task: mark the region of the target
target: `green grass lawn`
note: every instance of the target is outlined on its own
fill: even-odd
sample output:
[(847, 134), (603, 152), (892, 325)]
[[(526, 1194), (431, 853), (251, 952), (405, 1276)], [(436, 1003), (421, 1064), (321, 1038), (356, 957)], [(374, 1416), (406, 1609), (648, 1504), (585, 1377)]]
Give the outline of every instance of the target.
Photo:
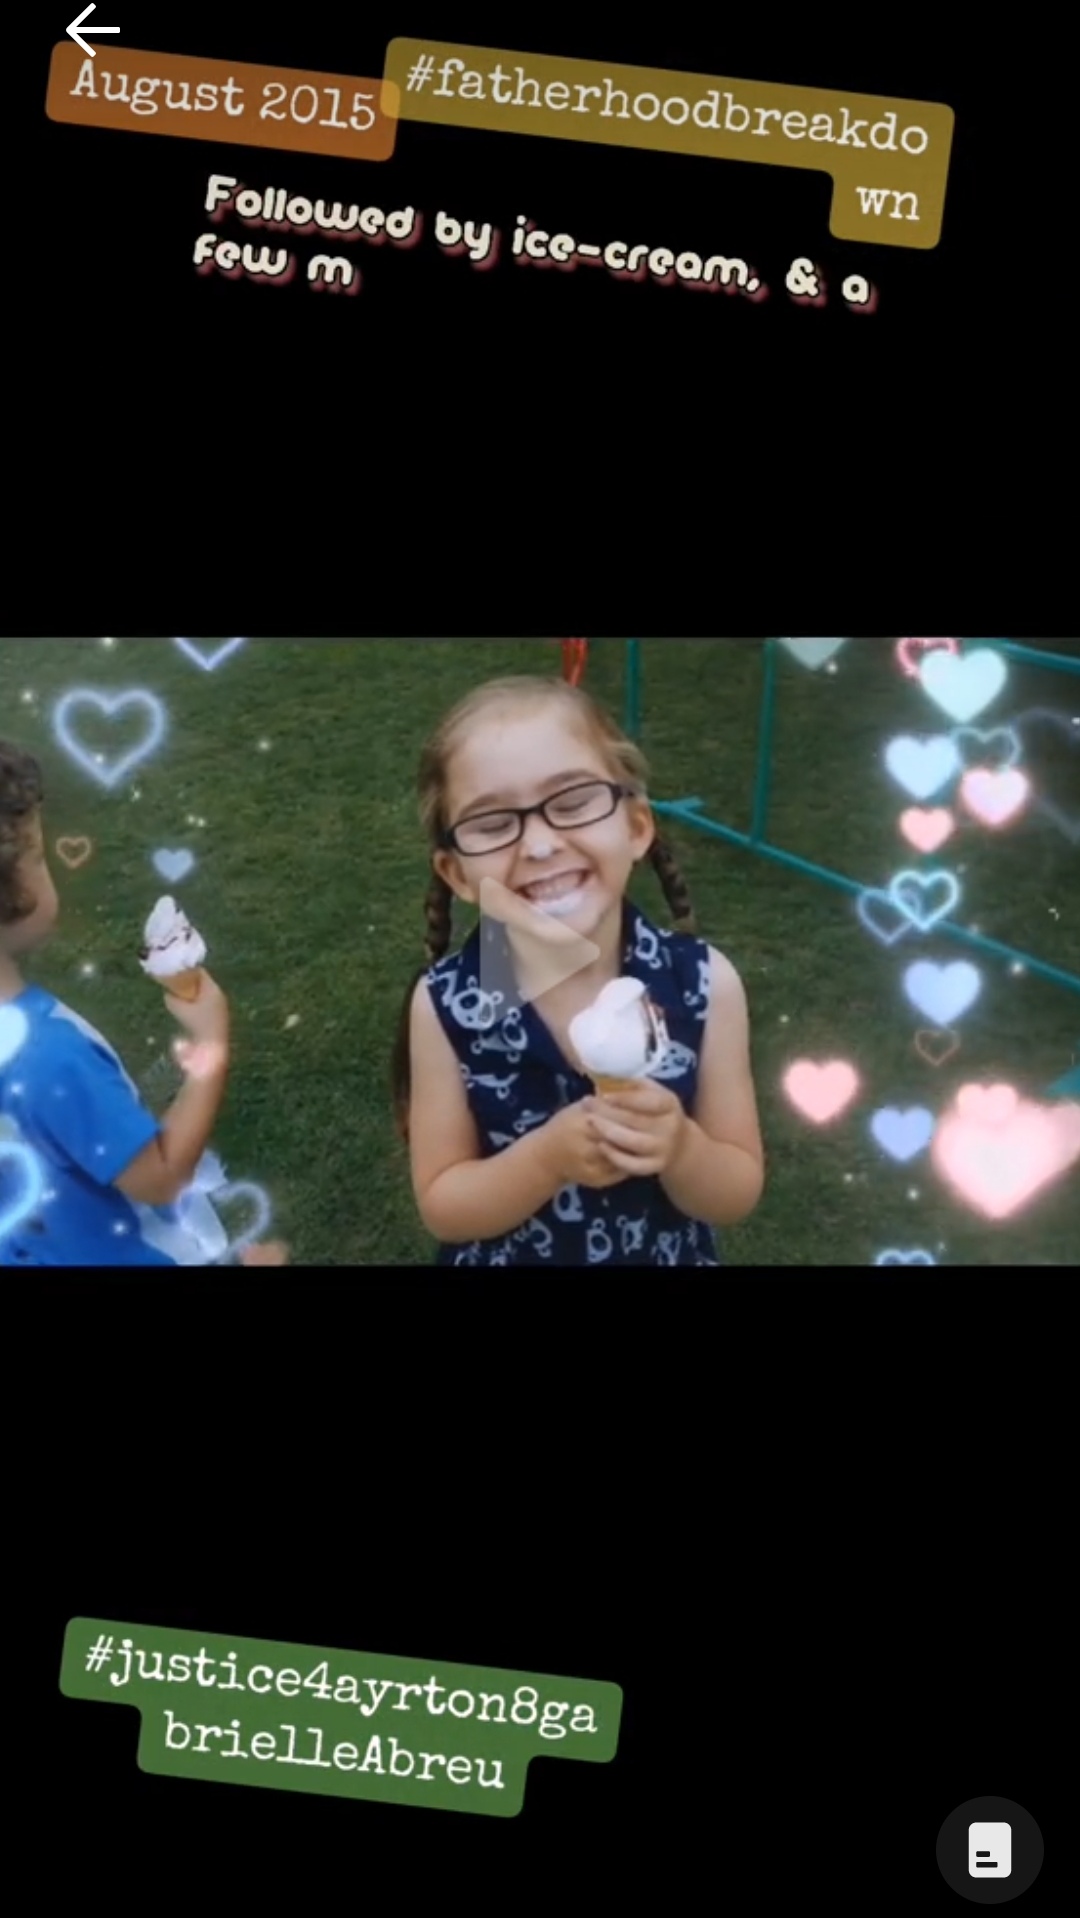
[[(208, 940), (212, 970), (233, 1001), (235, 1043), (231, 1091), (215, 1142), (233, 1178), (264, 1186), (298, 1263), (429, 1263), (433, 1248), (414, 1215), (406, 1165), (388, 1115), (387, 1058), (403, 990), (421, 959), (426, 859), (415, 816), (413, 772), (424, 735), (451, 702), (486, 676), (561, 668), (554, 641), (253, 641), (211, 675), (198, 670), (167, 641), (0, 640), (0, 731), (42, 757), (48, 782), (47, 840), (88, 835), (94, 855), (76, 871), (53, 859), (63, 912), (55, 942), (33, 962), (33, 975), (99, 1026), (121, 1053), (152, 1107), (161, 1110), (180, 1083), (168, 1051), (175, 1029), (137, 964), (142, 925), (157, 896), (172, 891)], [(672, 830), (706, 936), (729, 954), (748, 986), (770, 1178), (759, 1214), (726, 1240), (732, 1264), (867, 1265), (884, 1247), (927, 1247), (944, 1266), (1076, 1264), (1080, 1235), (1080, 1170), (1059, 1182), (1014, 1219), (991, 1227), (948, 1194), (924, 1158), (904, 1168), (886, 1159), (868, 1134), (869, 1116), (880, 1106), (941, 1108), (964, 1081), (1005, 1079), (1040, 1097), (1080, 1055), (1080, 994), (933, 936), (913, 935), (887, 950), (864, 932), (848, 895), (684, 827)], [(918, 860), (899, 840), (896, 819), (909, 802), (881, 768), (884, 745), (895, 733), (945, 730), (924, 695), (896, 672), (888, 641), (852, 641), (831, 675), (780, 661), (769, 837), (774, 844), (875, 887)], [(707, 814), (741, 830), (750, 823), (761, 656), (749, 640), (643, 642), (644, 737), (659, 800), (699, 795)], [(1080, 845), (1032, 814), (1003, 833), (969, 828), (936, 861), (962, 872), (961, 923), (1080, 974)], [(49, 723), (58, 698), (81, 687), (152, 690), (166, 705), (170, 730), (154, 757), (106, 792), (58, 746)], [(919, 1058), (899, 978), (911, 960), (971, 958), (984, 974), (982, 998), (961, 1023), (961, 1051), (937, 1070)], [(865, 1094), (838, 1124), (818, 1133), (790, 1109), (780, 1087), (785, 1068), (797, 1057), (852, 1059)], [(994, 721), (1040, 705), (1080, 711), (1080, 681), (1025, 665), (993, 708)], [(587, 683), (622, 712), (624, 645), (593, 642)], [(136, 743), (141, 724), (90, 718), (78, 730), (90, 750)], [(150, 861), (157, 848), (190, 849), (198, 864), (179, 885), (160, 880)], [(1038, 771), (1064, 797), (1070, 772), (1064, 748)], [(662, 919), (662, 898), (648, 876), (636, 896)], [(1038, 642), (1077, 658), (1080, 642)]]

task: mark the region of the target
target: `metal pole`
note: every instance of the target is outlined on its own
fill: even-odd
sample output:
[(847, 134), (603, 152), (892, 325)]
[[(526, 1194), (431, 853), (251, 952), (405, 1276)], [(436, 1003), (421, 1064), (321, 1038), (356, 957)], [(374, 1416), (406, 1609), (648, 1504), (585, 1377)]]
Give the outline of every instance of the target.
[[(653, 810), (680, 819), (683, 823), (756, 853), (788, 868), (814, 877), (857, 897), (870, 889), (826, 868), (752, 839), (749, 835), (718, 824), (702, 816), (699, 811), (700, 801), (686, 801), (671, 803), (653, 801)], [(940, 922), (929, 929), (936, 935), (945, 936), (1008, 961), (1021, 963), (1027, 970), (1080, 993), (1080, 978), (1022, 952), (948, 922)]]
[(763, 683), (759, 722), (759, 740), (750, 838), (754, 845), (760, 844), (765, 838), (771, 779), (771, 762), (775, 697), (775, 677), (776, 643), (772, 638), (764, 640), (764, 658)]
[(1002, 652), (1018, 663), (1040, 665), (1075, 675), (1080, 674), (1080, 659), (1029, 648), (1004, 640), (969, 640), (963, 643), (968, 647), (988, 647)]

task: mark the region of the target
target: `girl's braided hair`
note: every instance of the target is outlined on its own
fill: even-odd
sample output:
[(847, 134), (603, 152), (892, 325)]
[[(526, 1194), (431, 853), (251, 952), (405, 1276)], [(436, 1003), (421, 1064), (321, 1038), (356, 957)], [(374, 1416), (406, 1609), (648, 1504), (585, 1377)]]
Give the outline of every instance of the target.
[[(417, 783), (420, 817), (432, 853), (450, 824), (446, 809), (449, 769), (453, 753), (471, 723), (492, 707), (559, 702), (573, 723), (597, 744), (614, 777), (647, 791), (649, 768), (643, 753), (586, 690), (558, 679), (519, 675), (489, 682), (466, 697), (445, 717), (422, 751)], [(427, 971), (448, 953), (452, 945), (454, 894), (449, 884), (433, 872), (425, 900), (425, 964), (412, 978), (404, 1002), (393, 1055), (392, 1086), (396, 1123), (400, 1136), (407, 1141), (411, 1086), (410, 1053), (411, 1009), (416, 990)], [(658, 834), (648, 855), (671, 913), (674, 930), (694, 934), (698, 928), (689, 891), (669, 844)]]
[(0, 740), (0, 925), (12, 925), (25, 918), (34, 910), (34, 900), (26, 895), (19, 886), (17, 869), (27, 847), (27, 824), (43, 803), (44, 791), (41, 770), (36, 760), (11, 742)]

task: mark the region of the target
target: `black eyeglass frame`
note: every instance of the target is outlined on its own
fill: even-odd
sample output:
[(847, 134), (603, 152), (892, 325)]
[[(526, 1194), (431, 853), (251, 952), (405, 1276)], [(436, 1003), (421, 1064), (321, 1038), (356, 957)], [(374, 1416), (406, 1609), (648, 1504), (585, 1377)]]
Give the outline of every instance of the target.
[[(439, 839), (440, 850), (453, 850), (461, 858), (485, 856), (487, 852), (503, 851), (519, 843), (523, 836), (527, 819), (538, 814), (556, 832), (563, 830), (548, 817), (548, 808), (571, 793), (594, 787), (605, 787), (613, 799), (610, 810), (588, 821), (589, 825), (600, 823), (613, 816), (622, 800), (641, 797), (640, 788), (621, 783), (597, 779), (578, 782), (551, 795), (543, 803), (525, 808), (507, 806), (477, 815), (442, 833)], [(515, 816), (518, 822), (518, 829), (513, 837), (481, 852), (466, 853), (457, 842), (457, 834), (462, 824), (472, 826), (492, 817)]]

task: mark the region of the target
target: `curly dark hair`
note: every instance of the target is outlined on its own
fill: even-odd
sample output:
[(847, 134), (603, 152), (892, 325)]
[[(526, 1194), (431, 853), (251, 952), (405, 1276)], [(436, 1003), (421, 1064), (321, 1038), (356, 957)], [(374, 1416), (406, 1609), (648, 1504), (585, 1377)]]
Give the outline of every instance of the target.
[(12, 925), (29, 916), (34, 908), (34, 900), (25, 896), (18, 883), (17, 869), (27, 847), (27, 827), (43, 804), (44, 788), (41, 767), (32, 756), (11, 742), (0, 739), (0, 925)]

